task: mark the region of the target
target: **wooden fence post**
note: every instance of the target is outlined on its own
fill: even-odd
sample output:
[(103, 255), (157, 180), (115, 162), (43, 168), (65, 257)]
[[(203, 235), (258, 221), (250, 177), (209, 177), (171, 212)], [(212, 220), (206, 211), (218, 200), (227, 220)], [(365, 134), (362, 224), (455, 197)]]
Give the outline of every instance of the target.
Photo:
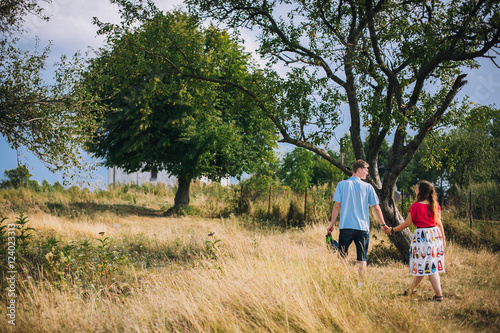
[(470, 229), (472, 229), (472, 218), (473, 220), (472, 213), (472, 191), (470, 191), (469, 194), (469, 202), (470, 218)]
[(271, 204), (271, 200), (272, 186), (272, 182), (270, 185), (269, 194), (268, 209), (268, 216), (270, 216)]
[(308, 222), (307, 221), (307, 187), (305, 190), (305, 194), (304, 209), (304, 223)]
[(243, 212), (243, 197), (244, 187), (242, 184), (241, 189), (240, 204), (240, 213), (242, 216)]

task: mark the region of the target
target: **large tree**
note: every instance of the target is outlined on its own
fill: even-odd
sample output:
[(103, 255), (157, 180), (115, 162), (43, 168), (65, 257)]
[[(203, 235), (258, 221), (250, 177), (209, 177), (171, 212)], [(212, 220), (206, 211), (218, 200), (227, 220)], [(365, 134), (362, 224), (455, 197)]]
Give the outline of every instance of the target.
[[(240, 88), (256, 100), (264, 115), (269, 117), (282, 136), (280, 141), (308, 149), (322, 157), (347, 174), (351, 174), (350, 167), (328, 153), (325, 147), (330, 140), (334, 130), (345, 118), (350, 120), (350, 139), (356, 158), (366, 160), (371, 166), (369, 180), (377, 191), (385, 219), (390, 226), (395, 226), (404, 221), (394, 201), (394, 193), (398, 177), (410, 162), (426, 136), (436, 128), (457, 121), (462, 110), (454, 105), (455, 96), (465, 84), (465, 72), (479, 67), (476, 59), (484, 56), (493, 60), (500, 43), (500, 2), (491, 0), (419, 1), (364, 0), (345, 0), (341, 1), (317, 0), (186, 0), (191, 9), (200, 15), (222, 23), (232, 28), (248, 28), (259, 32), (259, 52), (273, 65), (279, 63), (289, 66), (287, 74), (279, 76), (268, 67), (266, 81), (258, 85), (227, 79), (223, 80), (204, 72), (205, 66), (196, 66), (187, 59), (170, 59), (171, 67), (168, 71), (186, 79), (195, 78)], [(145, 20), (151, 10), (151, 2), (146, 6), (140, 0), (137, 7), (125, 0), (112, 0), (122, 4), (128, 13), (126, 20)], [(393, 242), (406, 259), (410, 244), (410, 232), (406, 230), (390, 236)], [(391, 151), (384, 174), (380, 175), (378, 166), (379, 152), (385, 139), (390, 137), (392, 141)], [(172, 33), (168, 38), (177, 44), (183, 37)], [(368, 143), (367, 154), (363, 148), (362, 136), (366, 132)], [(342, 114), (341, 110), (344, 105), (348, 110), (348, 114)]]
[(89, 135), (95, 129), (95, 117), (97, 110), (84, 93), (76, 89), (76, 84), (84, 64), (81, 56), (77, 53), (71, 60), (64, 57), (56, 64), (51, 83), (42, 79), (46, 74), (48, 57), (50, 50), (49, 46), (41, 50), (30, 51), (20, 49), (15, 34), (23, 32), (24, 16), (29, 15), (36, 15), (46, 20), (49, 19), (35, 0), (5, 0), (0, 5), (0, 133), (14, 150), (24, 147), (39, 158), (50, 170), (61, 170), (66, 176), (71, 175), (74, 167), (87, 170), (93, 168), (82, 159), (81, 152)]
[[(250, 172), (272, 154), (272, 148), (276, 141), (276, 131), (267, 117), (261, 116), (255, 101), (242, 91), (232, 86), (215, 85), (199, 80), (186, 80), (171, 73), (171, 62), (184, 59), (194, 66), (203, 66), (207, 75), (224, 79), (242, 82), (254, 80), (258, 73), (253, 73), (249, 56), (229, 34), (214, 27), (200, 27), (198, 18), (178, 11), (163, 14), (158, 12), (149, 20), (138, 27), (113, 28), (114, 32), (109, 40), (109, 47), (101, 50), (97, 58), (92, 60), (84, 84), (88, 91), (98, 95), (109, 109), (95, 139), (89, 148), (95, 155), (104, 159), (106, 167), (116, 166), (131, 172), (142, 170), (166, 170), (177, 177), (179, 182), (174, 208), (189, 205), (189, 188), (191, 180), (203, 176), (216, 180), (228, 176), (241, 176), (243, 172)], [(171, 33), (183, 37), (175, 42), (170, 39)], [(103, 30), (111, 26), (99, 23)]]
[[(349, 110), (351, 141), (356, 157), (370, 162), (370, 181), (378, 193), (385, 219), (391, 227), (404, 221), (394, 201), (394, 191), (398, 177), (410, 162), (426, 135), (438, 126), (443, 126), (455, 120), (454, 98), (462, 86), (466, 84), (464, 71), (479, 67), (475, 59), (482, 57), (492, 57), (500, 44), (500, 4), (496, 1), (479, 0), (437, 1), (402, 1), (379, 0), (311, 1), (223, 0), (187, 0), (189, 4), (200, 13), (234, 27), (260, 28), (260, 52), (272, 61), (290, 65), (291, 73), (298, 72), (297, 68), (310, 71), (302, 76), (314, 83), (326, 81), (324, 90), (339, 95), (339, 101), (346, 103)], [(293, 111), (287, 110), (287, 116), (292, 115), (298, 129), (296, 133), (291, 132), (281, 113), (277, 113), (275, 124), (282, 134), (282, 141), (306, 148), (320, 155), (347, 173), (351, 173), (350, 167), (331, 157), (319, 144), (326, 142), (330, 138), (323, 136), (319, 142), (314, 142), (315, 134), (324, 129), (329, 116), (321, 111), (322, 101), (318, 101), (319, 108), (306, 109), (296, 104)], [(393, 137), (388, 166), (383, 175), (379, 175), (378, 164), (379, 152), (384, 141), (391, 133)], [(410, 233), (406, 230), (390, 237), (405, 258), (408, 254)], [(364, 152), (361, 136), (365, 127), (368, 138), (368, 153)], [(308, 122), (320, 125), (305, 134)], [(290, 74), (286, 79), (290, 84), (297, 78)]]

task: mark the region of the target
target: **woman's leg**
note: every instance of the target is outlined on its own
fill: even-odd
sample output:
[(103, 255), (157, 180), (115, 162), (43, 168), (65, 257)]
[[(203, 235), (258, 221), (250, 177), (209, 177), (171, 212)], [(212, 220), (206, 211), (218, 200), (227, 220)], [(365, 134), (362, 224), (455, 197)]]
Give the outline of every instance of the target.
[(431, 275), (429, 275), (429, 279), (437, 297), (442, 297), (442, 292), (440, 280), (440, 277), (438, 273)]
[(414, 276), (414, 278), (411, 285), (410, 290), (410, 291), (414, 292), (419, 283), (423, 280), (424, 276)]

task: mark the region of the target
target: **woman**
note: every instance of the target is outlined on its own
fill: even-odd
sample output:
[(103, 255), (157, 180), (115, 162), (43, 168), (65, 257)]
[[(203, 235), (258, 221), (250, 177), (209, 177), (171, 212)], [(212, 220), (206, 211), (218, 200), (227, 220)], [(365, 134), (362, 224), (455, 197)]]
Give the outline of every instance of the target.
[(418, 182), (416, 191), (417, 197), (417, 202), (413, 203), (409, 210), (408, 216), (405, 222), (398, 226), (387, 230), (388, 235), (402, 230), (408, 227), (413, 223), (417, 228), (414, 233), (412, 239), (410, 257), (410, 274), (414, 276), (412, 284), (410, 288), (405, 290), (404, 296), (416, 292), (415, 289), (425, 276), (428, 276), (435, 293), (431, 300), (441, 302), (443, 299), (439, 274), (445, 271), (444, 258), (444, 250), (446, 243), (441, 217), (441, 210), (437, 201), (437, 195), (434, 186), (428, 181), (422, 180)]

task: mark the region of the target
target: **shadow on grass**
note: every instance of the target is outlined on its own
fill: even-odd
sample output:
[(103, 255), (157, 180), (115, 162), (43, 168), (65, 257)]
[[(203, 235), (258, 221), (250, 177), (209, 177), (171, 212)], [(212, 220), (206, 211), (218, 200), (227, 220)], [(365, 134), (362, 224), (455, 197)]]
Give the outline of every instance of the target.
[(93, 216), (107, 212), (111, 212), (120, 216), (130, 216), (161, 217), (163, 212), (160, 210), (156, 210), (151, 208), (129, 204), (109, 204), (89, 203), (81, 202), (79, 203), (62, 204), (60, 203), (47, 203), (46, 206), (51, 214), (58, 216), (71, 217), (71, 218), (86, 215)]

